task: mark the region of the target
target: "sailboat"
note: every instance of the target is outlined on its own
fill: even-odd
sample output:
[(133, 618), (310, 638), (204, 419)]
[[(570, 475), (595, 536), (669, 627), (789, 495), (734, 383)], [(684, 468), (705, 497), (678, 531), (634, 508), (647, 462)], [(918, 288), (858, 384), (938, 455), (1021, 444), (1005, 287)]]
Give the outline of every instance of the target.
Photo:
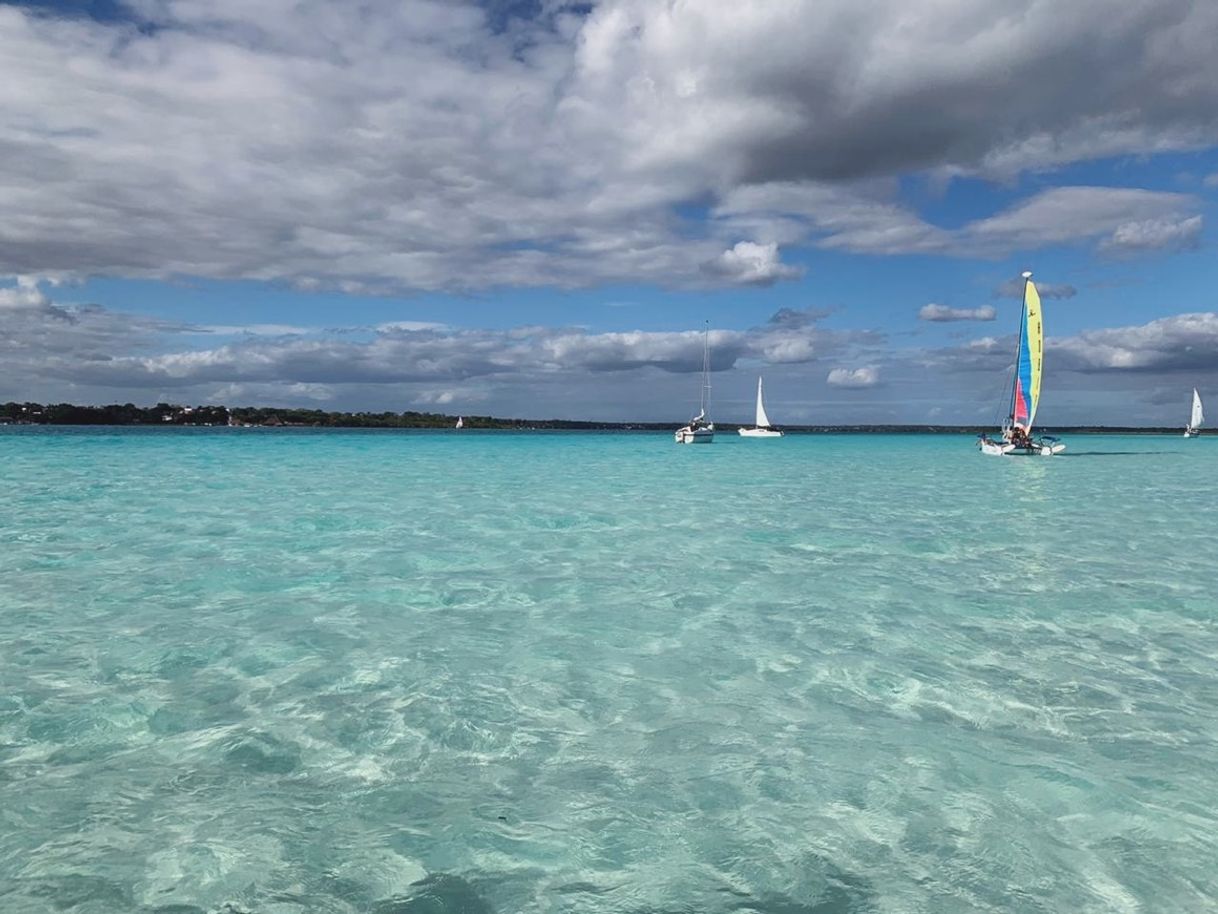
[(1200, 432), (1200, 428), (1204, 421), (1204, 417), (1201, 399), (1196, 388), (1193, 388), (1193, 395), (1191, 415), (1188, 427), (1184, 431), (1184, 438), (1196, 437)]
[(755, 420), (755, 426), (751, 428), (741, 427), (737, 431), (742, 437), (769, 438), (783, 437), (783, 432), (772, 427), (764, 407), (763, 397), (762, 379), (759, 375), (758, 381)]
[(455, 424), (455, 429), (464, 429), (464, 424), (463, 417), (459, 416)]
[(1051, 456), (1062, 452), (1066, 446), (1052, 436), (1032, 437), (1032, 428), (1040, 397), (1043, 355), (1043, 327), (1039, 294), (1031, 278), (1031, 272), (1024, 272), (1024, 306), (1016, 353), (1016, 368), (1012, 392), (1010, 415), (1004, 424), (999, 442), (983, 434), (978, 441), (982, 453), (997, 456), (1010, 455)]
[(714, 425), (705, 417), (709, 406), (710, 388), (709, 347), (709, 322), (704, 334), (704, 349), (700, 409), (699, 414), (691, 420), (689, 424), (677, 430), (674, 436), (677, 444), (700, 444), (713, 442)]

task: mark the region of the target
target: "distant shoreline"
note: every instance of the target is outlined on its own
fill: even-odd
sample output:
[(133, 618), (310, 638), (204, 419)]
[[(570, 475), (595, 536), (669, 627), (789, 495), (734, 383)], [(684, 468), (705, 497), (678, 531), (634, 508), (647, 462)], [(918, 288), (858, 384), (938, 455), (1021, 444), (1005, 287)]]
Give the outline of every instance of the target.
[[(9, 403), (0, 405), (0, 426), (86, 426), (159, 428), (171, 427), (306, 428), (454, 430), (457, 415), (413, 412), (349, 413), (261, 407), (185, 406), (161, 403), (154, 407), (139, 407), (129, 404), (93, 407), (65, 404)], [(521, 419), (465, 415), (463, 431), (618, 431), (667, 432), (682, 424), (678, 418), (668, 422), (609, 422), (551, 419)], [(993, 425), (871, 424), (836, 424), (792, 425), (776, 426), (791, 434), (946, 434), (969, 435), (993, 431)], [(1048, 434), (1180, 435), (1183, 427), (1093, 426), (1044, 426), (1037, 430)], [(716, 422), (717, 429), (733, 434), (743, 423)]]

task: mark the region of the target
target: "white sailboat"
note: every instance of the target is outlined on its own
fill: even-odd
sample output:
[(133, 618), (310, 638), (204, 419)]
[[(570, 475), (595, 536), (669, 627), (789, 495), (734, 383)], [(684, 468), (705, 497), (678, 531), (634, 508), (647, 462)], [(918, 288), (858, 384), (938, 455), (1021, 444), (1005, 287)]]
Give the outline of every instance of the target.
[(677, 444), (704, 444), (713, 442), (714, 426), (707, 418), (707, 411), (709, 407), (710, 389), (709, 346), (709, 322), (704, 333), (704, 350), (700, 407), (699, 414), (691, 420), (689, 424), (677, 430), (674, 435)]
[(1032, 436), (1033, 421), (1039, 404), (1043, 361), (1043, 327), (1040, 298), (1029, 272), (1024, 272), (1024, 307), (1016, 353), (1016, 367), (1013, 385), (1010, 414), (1002, 429), (1001, 440), (994, 440), (983, 434), (978, 443), (982, 453), (994, 456), (1016, 455), (1049, 456), (1061, 453), (1066, 446), (1052, 436)]
[(455, 429), (460, 429), (464, 428), (464, 424), (463, 417), (459, 416), (455, 424)]
[(1200, 429), (1204, 421), (1204, 417), (1201, 399), (1196, 388), (1193, 391), (1192, 409), (1189, 424), (1184, 433), (1185, 438), (1195, 437), (1199, 435)]
[(742, 427), (737, 430), (740, 436), (758, 438), (774, 438), (783, 437), (783, 432), (772, 427), (764, 407), (762, 379), (759, 375), (758, 381), (755, 420), (755, 426), (751, 428)]

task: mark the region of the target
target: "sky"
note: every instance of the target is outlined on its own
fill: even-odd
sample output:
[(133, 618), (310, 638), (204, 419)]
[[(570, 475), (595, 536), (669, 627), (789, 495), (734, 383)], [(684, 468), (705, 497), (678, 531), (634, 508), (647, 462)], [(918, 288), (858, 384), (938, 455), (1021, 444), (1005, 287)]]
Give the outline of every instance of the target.
[(473, 2), (269, 0), (0, 0), (0, 401), (260, 405), (626, 421), (684, 421), (697, 408), (704, 327), (710, 331), (713, 419), (748, 422), (759, 374), (775, 423), (991, 423), (1003, 418), (1020, 314), (1020, 272), (1032, 269), (1045, 303), (1046, 346), (1040, 424), (1183, 425), (1194, 386), (1218, 402), (1218, 266), (1210, 229), (1218, 214), (1218, 3), (1180, 0), (788, 0), (740, 5), (711, 0)]

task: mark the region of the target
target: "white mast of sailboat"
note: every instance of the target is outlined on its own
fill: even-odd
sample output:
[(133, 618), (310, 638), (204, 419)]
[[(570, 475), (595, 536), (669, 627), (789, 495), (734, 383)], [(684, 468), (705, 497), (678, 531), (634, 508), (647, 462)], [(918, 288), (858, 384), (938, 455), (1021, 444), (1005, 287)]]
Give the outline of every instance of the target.
[(688, 425), (677, 430), (675, 434), (675, 441), (680, 444), (707, 443), (713, 442), (714, 424), (706, 420), (710, 402), (709, 331), (709, 321), (707, 321), (704, 333), (704, 345), (701, 389), (700, 394), (700, 410), (698, 415), (692, 419)]
[(707, 321), (704, 331), (703, 381), (701, 391), (699, 420), (704, 419), (710, 402), (711, 384), (709, 365), (709, 321)]

